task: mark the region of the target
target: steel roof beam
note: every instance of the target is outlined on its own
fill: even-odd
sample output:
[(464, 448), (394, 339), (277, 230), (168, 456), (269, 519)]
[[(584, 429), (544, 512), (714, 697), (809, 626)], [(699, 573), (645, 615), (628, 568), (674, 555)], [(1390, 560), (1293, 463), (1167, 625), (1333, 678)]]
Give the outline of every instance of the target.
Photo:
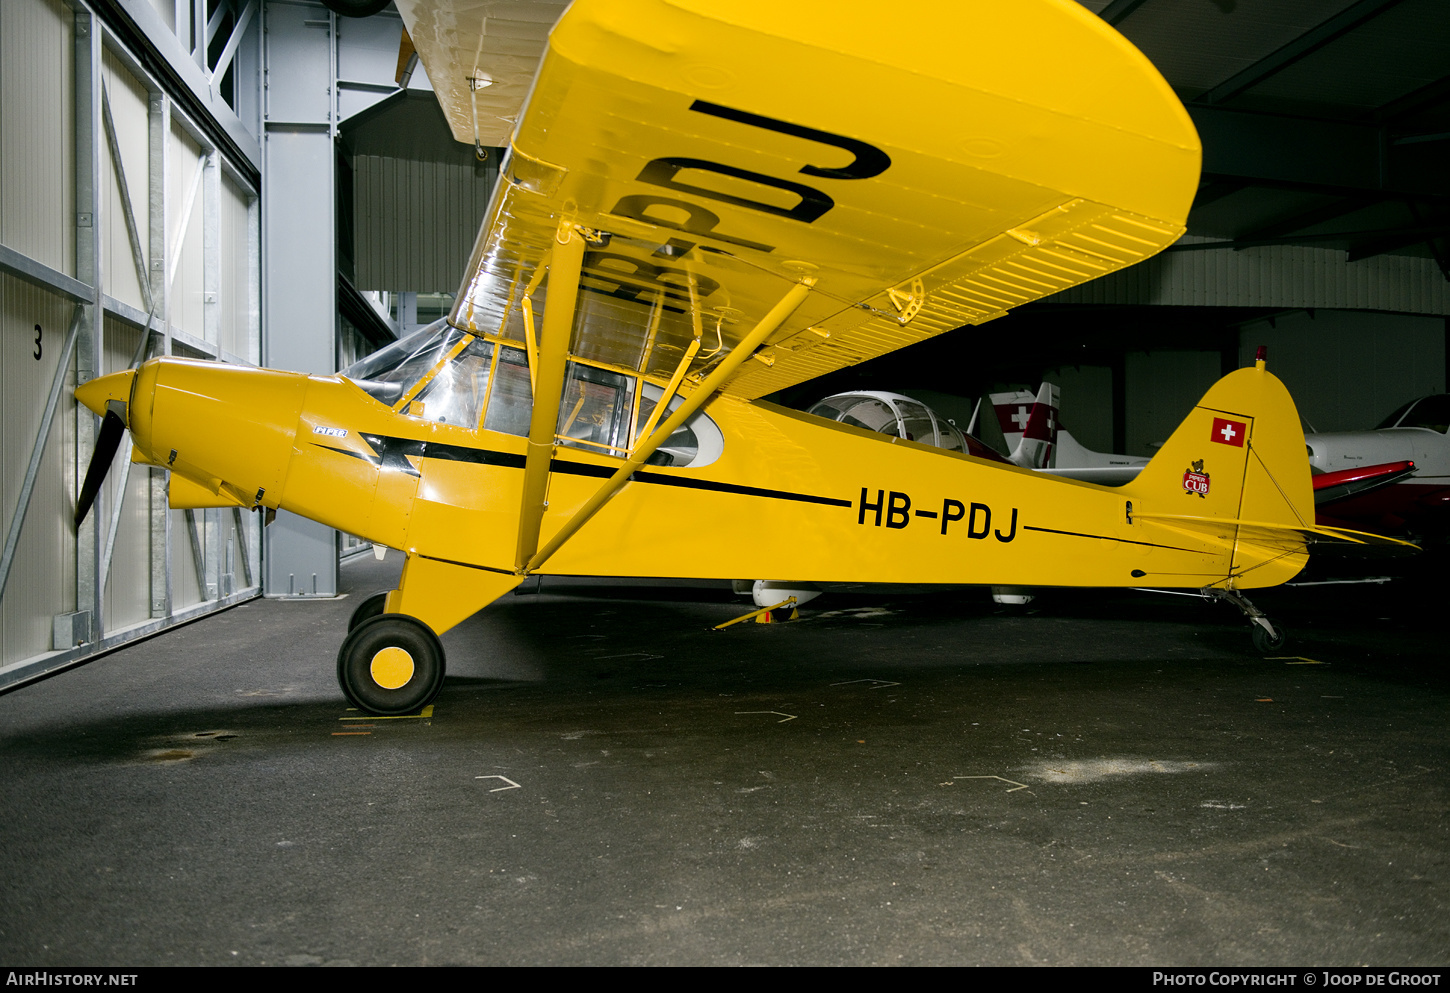
[(1147, 0), (1112, 0), (1099, 14), (1100, 18), (1110, 25), (1117, 26), (1143, 4)]
[(1383, 124), (1391, 124), (1450, 100), (1450, 76), (1445, 76), (1415, 90), (1403, 95), (1371, 112), (1366, 119)]
[(1442, 201), (1450, 197), (1443, 178), (1450, 170), (1450, 148), (1444, 143), (1390, 144), (1382, 127), (1367, 123), (1345, 122), (1190, 105), (1189, 110), (1203, 143), (1203, 173), (1215, 180), (1242, 180), (1250, 184), (1312, 190), (1348, 196), (1371, 194), (1372, 200), (1390, 197)]
[(1196, 98), (1195, 104), (1213, 105), (1229, 100), (1274, 75), (1396, 5), (1403, 0), (1359, 0), (1347, 8), (1296, 38), (1268, 56), (1256, 62), (1225, 80)]
[(1341, 217), (1370, 205), (1376, 201), (1368, 198), (1346, 197), (1281, 219), (1239, 232), (1237, 237), (1241, 239), (1277, 238), (1289, 235)]

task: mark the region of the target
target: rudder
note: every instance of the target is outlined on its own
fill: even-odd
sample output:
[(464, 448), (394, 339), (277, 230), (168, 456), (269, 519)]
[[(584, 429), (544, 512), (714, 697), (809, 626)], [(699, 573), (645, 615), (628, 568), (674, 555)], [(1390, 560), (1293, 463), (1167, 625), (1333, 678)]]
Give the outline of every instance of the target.
[(1274, 585), (1296, 575), (1307, 559), (1298, 529), (1315, 527), (1312, 479), (1297, 408), (1282, 382), (1267, 371), (1261, 358), (1254, 367), (1231, 372), (1210, 389), (1140, 474), (1122, 490), (1138, 516), (1162, 525), (1202, 533), (1209, 530), (1233, 545), (1231, 567), (1225, 578), (1229, 585), (1244, 588)]

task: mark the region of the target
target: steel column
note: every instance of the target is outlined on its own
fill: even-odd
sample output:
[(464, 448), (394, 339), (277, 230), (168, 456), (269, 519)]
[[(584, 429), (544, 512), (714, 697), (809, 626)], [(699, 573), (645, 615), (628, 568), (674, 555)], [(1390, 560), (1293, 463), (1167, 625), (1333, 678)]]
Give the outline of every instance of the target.
[[(170, 129), (170, 100), (165, 94), (153, 92), (149, 102), (148, 129), (148, 153), (151, 164), (148, 200), (150, 210), (148, 231), (151, 272), (157, 276), (155, 314), (160, 320), (161, 340), (155, 352), (162, 355), (171, 355), (169, 286), (165, 278), (167, 250), (165, 196), (169, 171), (166, 152)], [(150, 578), (151, 617), (168, 617), (173, 613), (174, 589), (171, 561), (171, 517), (168, 497), (169, 475), (166, 470), (151, 467), (148, 471)]]
[[(100, 217), (102, 184), (101, 155), (101, 30), (99, 22), (89, 10), (77, 5), (74, 16), (74, 58), (75, 240), (76, 278), (87, 285), (87, 302), (82, 306), (75, 350), (75, 386), (92, 378), (102, 369), (103, 320)], [(91, 636), (96, 642), (103, 636), (102, 589), (99, 583), (100, 514), (92, 514), (76, 532), (76, 610), (89, 610), (93, 619)], [(84, 405), (72, 403), (75, 444), (74, 458), (66, 464), (66, 492), (77, 495), (95, 444), (98, 419)]]

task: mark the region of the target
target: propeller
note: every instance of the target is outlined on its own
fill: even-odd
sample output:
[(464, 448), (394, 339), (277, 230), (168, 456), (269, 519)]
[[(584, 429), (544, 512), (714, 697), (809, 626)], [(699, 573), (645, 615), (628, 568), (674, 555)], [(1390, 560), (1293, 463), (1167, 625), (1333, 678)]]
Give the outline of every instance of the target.
[(78, 529), (89, 512), (104, 482), (126, 429), (126, 423), (116, 408), (125, 408), (121, 403), (114, 401), (109, 404), (101, 426), (94, 451), (78, 498), (75, 515), (75, 522)]
[(75, 524), (78, 529), (88, 514), (104, 482), (127, 426), (127, 402), (117, 398), (130, 395), (133, 374), (147, 358), (152, 332), (149, 327), (155, 308), (155, 301), (147, 317), (148, 330), (142, 330), (140, 343), (125, 373), (115, 373), (95, 378), (76, 388), (76, 401), (100, 414), (104, 403), (105, 412), (96, 443), (76, 505)]

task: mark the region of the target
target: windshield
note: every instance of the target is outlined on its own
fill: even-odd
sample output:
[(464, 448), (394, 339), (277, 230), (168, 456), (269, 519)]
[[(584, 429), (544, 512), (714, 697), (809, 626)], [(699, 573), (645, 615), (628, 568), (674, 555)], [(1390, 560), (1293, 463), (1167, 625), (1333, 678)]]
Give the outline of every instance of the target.
[(1426, 397), (1407, 403), (1388, 416), (1377, 426), (1377, 430), (1393, 427), (1429, 429), (1443, 434), (1450, 430), (1450, 394), (1440, 394)]
[(373, 353), (345, 368), (340, 373), (385, 405), (392, 406), (436, 364), (466, 334), (449, 326), (445, 320), (439, 320)]

